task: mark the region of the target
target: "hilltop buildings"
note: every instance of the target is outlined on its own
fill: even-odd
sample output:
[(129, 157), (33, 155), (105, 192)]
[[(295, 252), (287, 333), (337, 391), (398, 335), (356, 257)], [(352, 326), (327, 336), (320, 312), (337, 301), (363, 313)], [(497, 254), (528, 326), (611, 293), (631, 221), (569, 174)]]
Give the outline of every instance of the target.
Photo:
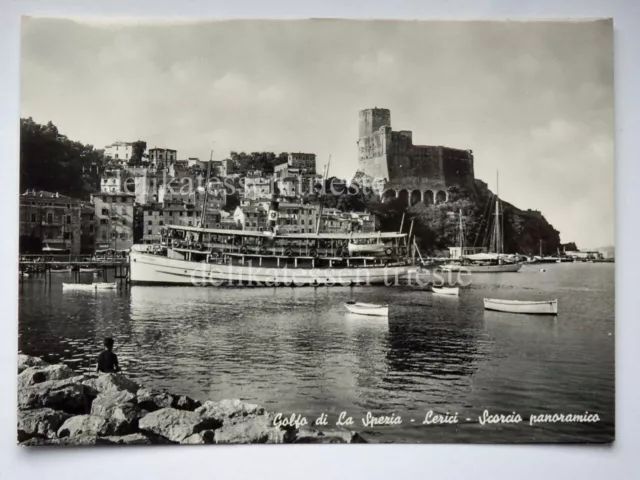
[(133, 142), (121, 142), (119, 141), (105, 147), (104, 152), (105, 157), (109, 159), (117, 161), (117, 163), (125, 164), (132, 158), (133, 152)]

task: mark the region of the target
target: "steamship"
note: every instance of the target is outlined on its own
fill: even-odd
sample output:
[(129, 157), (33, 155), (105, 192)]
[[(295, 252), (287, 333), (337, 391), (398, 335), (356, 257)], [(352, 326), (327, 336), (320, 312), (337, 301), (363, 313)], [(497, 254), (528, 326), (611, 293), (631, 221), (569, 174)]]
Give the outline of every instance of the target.
[(216, 286), (232, 285), (251, 286), (393, 285), (404, 279), (414, 270), (408, 255), (408, 239), (406, 234), (393, 232), (309, 233), (280, 233), (277, 228), (278, 206), (269, 209), (268, 216), (271, 231), (230, 230), (171, 225), (162, 229), (160, 242), (156, 244), (137, 244), (132, 247), (130, 255), (130, 279), (132, 284)]

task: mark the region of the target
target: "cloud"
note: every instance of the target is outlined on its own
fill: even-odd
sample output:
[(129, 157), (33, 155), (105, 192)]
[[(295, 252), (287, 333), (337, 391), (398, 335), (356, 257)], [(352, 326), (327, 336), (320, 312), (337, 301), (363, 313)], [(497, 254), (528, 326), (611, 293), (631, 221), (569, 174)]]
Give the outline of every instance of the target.
[[(331, 154), (333, 175), (350, 175), (357, 165), (358, 110), (375, 106), (391, 109), (393, 128), (413, 130), (415, 143), (473, 149), (476, 175), (493, 186), (496, 170), (500, 170), (500, 194), (521, 208), (541, 209), (567, 241), (613, 243), (613, 89), (612, 32), (610, 22), (507, 22), (257, 21), (142, 24), (115, 21), (86, 23), (59, 19), (31, 19), (23, 24), (21, 92), (21, 113), (41, 122), (52, 121), (70, 138), (102, 147), (116, 140), (136, 140), (177, 149), (180, 157), (208, 157), (214, 139), (217, 159), (234, 150), (310, 151), (318, 155), (320, 169)], [(598, 221), (587, 221), (589, 211)]]
[(369, 80), (373, 77), (387, 77), (391, 74), (395, 64), (394, 56), (388, 50), (378, 50), (377, 52), (364, 54), (357, 58), (353, 66), (354, 73)]

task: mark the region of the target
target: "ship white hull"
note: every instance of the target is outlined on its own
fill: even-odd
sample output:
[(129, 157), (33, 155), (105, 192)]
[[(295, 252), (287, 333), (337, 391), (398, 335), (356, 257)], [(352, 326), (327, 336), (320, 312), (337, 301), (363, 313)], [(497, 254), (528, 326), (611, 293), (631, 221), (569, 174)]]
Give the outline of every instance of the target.
[(412, 267), (406, 266), (331, 268), (271, 268), (223, 264), (201, 263), (175, 259), (170, 259), (165, 256), (155, 255), (132, 250), (130, 254), (130, 279), (132, 284), (148, 284), (210, 286), (222, 286), (233, 285), (256, 286), (371, 285), (384, 285), (391, 286), (404, 279), (410, 274)]

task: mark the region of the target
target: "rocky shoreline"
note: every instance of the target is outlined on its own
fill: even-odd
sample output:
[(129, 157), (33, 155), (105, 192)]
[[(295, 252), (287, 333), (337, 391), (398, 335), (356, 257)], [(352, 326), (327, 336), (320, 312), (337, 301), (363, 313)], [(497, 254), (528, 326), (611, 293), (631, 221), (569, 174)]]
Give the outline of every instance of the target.
[(342, 429), (322, 429), (306, 426), (299, 428), (274, 426), (274, 415), (260, 406), (243, 402), (237, 399), (201, 402), (192, 398), (144, 388), (122, 375), (110, 373), (91, 376), (77, 373), (64, 364), (49, 364), (39, 358), (20, 354), (18, 361), (18, 443), (24, 446), (65, 445), (179, 444), (242, 444), (265, 443), (367, 443), (358, 433)]

